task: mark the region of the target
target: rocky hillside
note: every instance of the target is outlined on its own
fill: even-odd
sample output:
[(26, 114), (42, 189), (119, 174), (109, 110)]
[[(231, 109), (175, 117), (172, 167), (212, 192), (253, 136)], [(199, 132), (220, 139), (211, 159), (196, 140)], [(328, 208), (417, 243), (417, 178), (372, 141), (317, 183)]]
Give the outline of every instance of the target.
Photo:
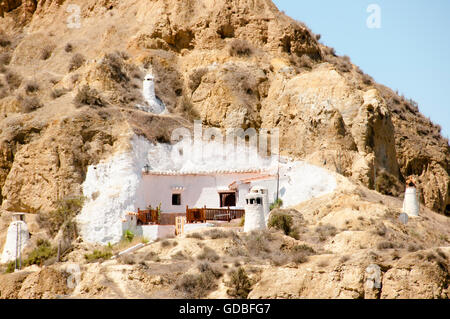
[[(104, 262), (93, 251), (101, 248), (77, 241), (61, 262), (45, 268), (32, 266), (21, 272), (0, 276), (0, 298), (92, 297), (238, 297), (229, 284), (235, 278), (248, 280), (248, 297), (448, 298), (450, 225), (446, 216), (450, 215), (450, 149), (439, 128), (421, 114), (416, 103), (375, 82), (347, 57), (340, 57), (306, 26), (280, 12), (270, 0), (155, 0), (151, 1), (137, 0), (5, 0), (0, 3), (0, 248), (12, 212), (26, 212), (33, 243), (41, 237), (50, 237), (38, 218), (53, 210), (63, 198), (80, 195), (87, 167), (129, 147), (130, 137), (136, 134), (155, 142), (169, 143), (172, 130), (178, 127), (191, 128), (194, 118), (214, 127), (279, 128), (281, 154), (297, 159), (302, 159), (336, 172), (341, 184), (334, 194), (306, 202), (288, 213), (294, 217), (299, 234), (294, 238), (272, 229), (270, 233), (243, 235), (235, 224), (225, 233), (189, 235), (148, 246), (128, 259)], [(418, 182), (423, 203), (420, 217), (405, 225), (398, 221), (405, 178), (412, 174)], [(136, 108), (142, 101), (142, 80), (148, 71), (156, 76), (156, 92), (169, 110), (169, 114), (153, 115)], [(382, 289), (365, 289), (366, 267), (373, 263), (381, 266)], [(73, 290), (64, 285), (68, 275), (66, 262), (81, 262), (82, 282)], [(246, 275), (227, 272), (243, 265)], [(199, 289), (198, 283), (206, 281), (212, 285)], [(84, 261), (88, 252), (98, 257)]]

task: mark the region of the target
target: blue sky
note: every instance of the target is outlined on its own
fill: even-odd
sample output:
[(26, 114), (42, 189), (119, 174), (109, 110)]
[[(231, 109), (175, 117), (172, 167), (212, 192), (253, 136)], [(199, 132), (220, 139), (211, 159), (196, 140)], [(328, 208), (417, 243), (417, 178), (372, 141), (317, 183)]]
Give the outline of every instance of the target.
[[(450, 1), (446, 0), (374, 0), (370, 1), (360, 0), (294, 0), (273, 0), (277, 7), (291, 17), (304, 23), (315, 33), (321, 34), (320, 42), (333, 47), (339, 55), (348, 55), (354, 63), (379, 82), (418, 102), (421, 113), (430, 118), (434, 123), (442, 125), (442, 136), (450, 138)], [(375, 3), (380, 10), (380, 28), (368, 28), (366, 22), (374, 11), (367, 12), (368, 6)]]

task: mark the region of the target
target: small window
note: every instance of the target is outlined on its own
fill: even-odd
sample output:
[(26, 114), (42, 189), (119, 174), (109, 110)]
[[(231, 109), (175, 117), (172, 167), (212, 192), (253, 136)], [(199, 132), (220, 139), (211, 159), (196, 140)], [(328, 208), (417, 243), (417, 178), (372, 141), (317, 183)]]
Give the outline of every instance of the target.
[(259, 198), (256, 198), (256, 202), (257, 204), (261, 204), (261, 198), (257, 197)]
[(177, 206), (181, 205), (181, 194), (172, 194), (172, 205), (176, 205)]

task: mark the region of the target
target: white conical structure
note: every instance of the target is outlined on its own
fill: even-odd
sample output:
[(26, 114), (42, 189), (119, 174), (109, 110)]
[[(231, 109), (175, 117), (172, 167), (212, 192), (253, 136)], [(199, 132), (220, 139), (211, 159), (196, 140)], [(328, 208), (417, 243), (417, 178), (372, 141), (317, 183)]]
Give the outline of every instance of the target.
[(264, 230), (267, 228), (266, 225), (263, 207), (263, 200), (261, 194), (255, 193), (250, 193), (246, 195), (245, 215), (244, 232), (249, 232), (255, 230)]
[(417, 192), (415, 187), (407, 187), (405, 193), (403, 205), (403, 212), (409, 215), (410, 216), (419, 216), (419, 205), (417, 197)]
[(156, 96), (155, 91), (155, 84), (153, 75), (149, 73), (145, 77), (143, 83), (143, 94), (144, 98), (148, 105), (148, 107), (144, 107), (146, 111), (156, 114), (166, 113), (166, 109), (163, 102)]
[(266, 225), (267, 225), (270, 213), (270, 209), (268, 195), (268, 189), (264, 187), (260, 186), (255, 186), (251, 188), (251, 193), (256, 193), (261, 195), (262, 197), (262, 201), (264, 216)]
[(29, 240), (29, 235), (28, 228), (25, 222), (17, 218), (24, 214), (18, 214), (14, 216), (15, 220), (11, 223), (8, 229), (7, 234), (5, 245), (3, 251), (0, 262), (5, 263), (16, 260), (27, 244)]

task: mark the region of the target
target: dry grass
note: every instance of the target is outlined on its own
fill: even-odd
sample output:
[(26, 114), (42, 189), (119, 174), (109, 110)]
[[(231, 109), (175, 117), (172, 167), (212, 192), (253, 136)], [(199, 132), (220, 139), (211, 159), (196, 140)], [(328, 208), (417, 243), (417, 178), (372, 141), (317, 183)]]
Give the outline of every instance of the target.
[(229, 54), (232, 56), (250, 56), (252, 53), (252, 49), (248, 42), (246, 40), (240, 39), (233, 39), (229, 44)]
[(70, 61), (68, 70), (70, 72), (74, 71), (78, 69), (85, 63), (85, 59), (83, 55), (79, 53), (75, 53), (77, 54), (73, 55)]
[(217, 279), (221, 277), (222, 273), (208, 263), (203, 263), (198, 266), (199, 274), (186, 274), (181, 277), (177, 282), (174, 288), (179, 291), (183, 292), (186, 298), (202, 298), (206, 296), (209, 292), (217, 288)]
[(38, 97), (35, 96), (31, 97), (25, 97), (19, 96), (18, 99), (20, 102), (20, 109), (22, 113), (29, 113), (34, 111), (42, 107), (43, 106), (40, 101)]
[(5, 66), (9, 64), (11, 60), (11, 56), (10, 53), (6, 52), (4, 52), (0, 54), (0, 66)]
[(75, 97), (73, 102), (76, 107), (88, 106), (95, 107), (101, 107), (106, 106), (106, 103), (102, 98), (98, 91), (89, 87), (89, 85), (84, 85), (77, 93)]
[(329, 224), (326, 224), (324, 225), (317, 226), (315, 230), (319, 237), (320, 242), (321, 241), (324, 241), (328, 239), (330, 237), (334, 237), (337, 233), (337, 228)]
[(47, 45), (42, 48), (40, 56), (41, 60), (46, 60), (50, 58), (54, 49), (54, 46), (52, 45)]
[(12, 71), (8, 71), (5, 75), (5, 79), (11, 90), (15, 90), (20, 87), (20, 86), (22, 82), (22, 77), (18, 74)]
[(64, 48), (65, 52), (69, 53), (73, 51), (73, 45), (71, 43), (67, 43)]
[(194, 233), (188, 233), (186, 236), (186, 238), (191, 238), (201, 240), (202, 240), (205, 238), (202, 236), (203, 235), (197, 232), (192, 232)]
[(5, 33), (1, 32), (0, 35), (0, 47), (6, 47), (11, 45), (11, 42), (9, 38)]
[(208, 236), (212, 239), (230, 238), (236, 236), (236, 233), (233, 231), (226, 231), (221, 229), (217, 229), (215, 228), (204, 232), (204, 235)]
[(213, 262), (215, 262), (220, 259), (219, 255), (212, 249), (206, 246), (206, 247), (203, 248), (203, 251), (196, 257), (200, 260), (207, 260)]
[(39, 84), (34, 80), (30, 81), (25, 84), (25, 89), (26, 93), (31, 94), (29, 93), (34, 93), (38, 91), (39, 91)]
[(251, 254), (256, 256), (271, 252), (270, 245), (270, 233), (262, 231), (253, 231), (246, 235), (244, 239), (246, 246), (248, 250)]
[(190, 89), (192, 92), (196, 90), (199, 86), (201, 83), (203, 76), (208, 72), (208, 68), (204, 67), (200, 67), (195, 69), (189, 75), (189, 81), (188, 85)]

